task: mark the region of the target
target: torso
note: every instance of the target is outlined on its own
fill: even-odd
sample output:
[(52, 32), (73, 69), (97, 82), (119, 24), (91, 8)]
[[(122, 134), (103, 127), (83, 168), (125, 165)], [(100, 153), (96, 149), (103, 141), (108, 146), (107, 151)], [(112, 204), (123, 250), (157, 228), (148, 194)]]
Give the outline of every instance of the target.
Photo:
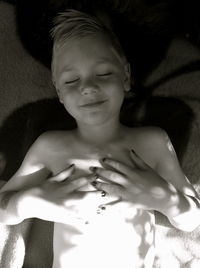
[[(111, 206), (100, 214), (94, 213), (93, 217), (84, 221), (77, 221), (67, 225), (55, 223), (54, 228), (54, 257), (53, 268), (81, 268), (79, 267), (96, 268), (123, 268), (148, 268), (152, 267), (154, 256), (154, 215), (146, 211), (134, 208), (125, 208), (119, 204)], [(127, 131), (125, 136), (117, 141), (102, 148), (87, 145), (73, 139), (73, 135), (65, 132), (59, 132), (57, 142), (52, 143), (48, 157), (46, 164), (52, 171), (55, 174), (64, 169), (67, 164), (74, 163), (78, 168), (74, 176), (81, 174), (89, 173), (89, 166), (101, 166), (99, 159), (106, 156), (122, 161), (130, 165), (131, 162), (128, 151), (133, 147), (147, 163), (154, 169), (155, 162), (151, 157), (150, 148), (144, 148), (140, 143), (137, 132), (131, 131)]]

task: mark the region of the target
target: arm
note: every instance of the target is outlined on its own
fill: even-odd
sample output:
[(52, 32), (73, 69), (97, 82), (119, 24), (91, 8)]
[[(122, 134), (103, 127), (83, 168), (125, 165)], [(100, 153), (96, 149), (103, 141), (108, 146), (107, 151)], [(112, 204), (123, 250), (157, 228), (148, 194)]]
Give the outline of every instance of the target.
[[(97, 207), (96, 201), (102, 201), (101, 198), (96, 198), (101, 195), (96, 191), (92, 192), (78, 191), (79, 189), (88, 185), (94, 180), (94, 176), (90, 174), (86, 176), (80, 176), (73, 180), (69, 179), (70, 176), (73, 172), (75, 166), (71, 165), (60, 173), (37, 185), (20, 189), (13, 190), (9, 189), (3, 190), (0, 193), (0, 222), (4, 224), (11, 225), (17, 224), (21, 222), (25, 219), (35, 217), (44, 220), (66, 224), (73, 224), (78, 221), (84, 221), (90, 211), (88, 211), (88, 206), (87, 195), (91, 202), (91, 196), (93, 199), (91, 205)], [(94, 213), (95, 209), (93, 209)]]
[(156, 170), (160, 176), (175, 187), (176, 192), (173, 196), (169, 197), (169, 206), (166, 202), (166, 206), (162, 213), (167, 216), (172, 225), (173, 225), (179, 229), (186, 231), (191, 231), (195, 229), (200, 223), (200, 203), (199, 196), (192, 185), (184, 174), (181, 168), (174, 149), (172, 144), (168, 136), (164, 131), (160, 131), (159, 140), (158, 153), (160, 156), (157, 163)]
[(50, 171), (45, 168), (43, 164), (42, 164), (37, 161), (38, 155), (41, 151), (43, 149), (43, 145), (42, 138), (39, 138), (31, 147), (26, 156), (21, 166), (14, 176), (6, 183), (1, 187), (0, 192), (0, 222), (7, 224), (16, 224), (22, 221), (23, 219), (19, 214), (19, 207), (23, 199), (25, 191), (43, 182), (49, 175)]
[[(94, 180), (94, 175), (88, 174), (84, 176), (80, 174), (80, 177), (70, 178), (70, 177), (74, 170), (74, 165), (69, 166), (58, 174), (50, 178), (50, 172), (46, 167), (44, 163), (50, 156), (50, 152), (48, 152), (48, 148), (53, 148), (48, 144), (47, 137), (42, 135), (32, 146), (26, 156), (20, 168), (17, 172), (0, 190), (0, 222), (9, 225), (17, 224), (21, 222), (25, 219), (35, 217), (44, 220), (66, 224), (73, 224), (78, 221), (87, 219), (90, 209), (88, 209), (88, 199), (89, 199), (92, 207), (96, 208), (91, 210), (95, 213), (97, 205), (102, 199), (97, 197), (101, 195), (96, 191), (92, 192), (88, 191), (77, 191), (82, 187), (86, 186)], [(52, 144), (52, 139), (49, 143)], [(91, 203), (91, 197), (93, 201)]]
[(117, 195), (123, 200), (129, 202), (139, 208), (147, 210), (156, 210), (164, 214), (174, 226), (184, 231), (192, 231), (200, 224), (200, 212), (198, 195), (182, 171), (179, 164), (175, 153), (169, 139), (164, 131), (155, 129), (157, 130), (149, 134), (145, 139), (152, 145), (150, 153), (154, 159), (156, 164), (153, 169), (143, 161), (143, 160), (136, 152), (132, 151), (130, 155), (133, 165), (129, 166), (113, 159), (104, 159), (104, 168), (97, 168), (93, 169), (94, 172), (107, 182), (111, 184), (97, 182), (96, 185), (97, 189), (106, 191), (110, 194)]

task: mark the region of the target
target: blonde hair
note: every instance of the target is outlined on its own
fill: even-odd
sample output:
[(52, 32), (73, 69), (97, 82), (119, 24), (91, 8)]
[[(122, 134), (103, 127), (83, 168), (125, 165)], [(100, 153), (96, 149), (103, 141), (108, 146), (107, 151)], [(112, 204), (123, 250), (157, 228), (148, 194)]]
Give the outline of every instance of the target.
[(106, 36), (115, 50), (122, 60), (126, 61), (126, 57), (117, 37), (113, 32), (100, 21), (95, 17), (79, 11), (71, 9), (68, 9), (63, 12), (58, 14), (53, 21), (54, 25), (50, 33), (53, 40), (53, 45), (52, 62), (51, 66), (52, 70), (52, 76), (54, 77), (55, 70), (54, 69), (54, 56), (56, 51), (66, 44), (67, 41), (71, 39), (79, 39), (90, 36), (94, 36), (98, 34), (102, 34)]

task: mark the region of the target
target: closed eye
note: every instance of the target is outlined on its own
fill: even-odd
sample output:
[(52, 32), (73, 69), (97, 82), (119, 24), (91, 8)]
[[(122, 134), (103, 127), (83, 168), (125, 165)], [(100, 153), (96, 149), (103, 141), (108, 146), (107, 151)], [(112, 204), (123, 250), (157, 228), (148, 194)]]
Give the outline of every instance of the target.
[(75, 80), (65, 81), (65, 84), (72, 84), (76, 82), (78, 82), (79, 79), (73, 79)]
[(96, 75), (102, 77), (112, 75), (112, 73), (110, 72), (106, 73), (98, 74)]

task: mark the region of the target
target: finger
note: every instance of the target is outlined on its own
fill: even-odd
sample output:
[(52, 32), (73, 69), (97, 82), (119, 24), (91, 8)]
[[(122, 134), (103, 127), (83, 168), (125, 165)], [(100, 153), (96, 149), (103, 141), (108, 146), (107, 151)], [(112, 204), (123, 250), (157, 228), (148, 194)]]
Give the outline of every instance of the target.
[(134, 167), (129, 167), (128, 165), (116, 160), (109, 158), (103, 158), (102, 161), (102, 163), (106, 164), (106, 165), (111, 167), (117, 171), (123, 174), (127, 174), (126, 175), (130, 174), (131, 171), (132, 170), (130, 169)]
[(116, 202), (112, 202), (101, 205), (100, 208), (104, 207), (104, 211), (105, 210), (108, 208), (113, 206), (114, 205), (116, 209), (121, 212), (121, 211), (126, 210), (126, 214), (127, 214), (127, 210), (132, 210), (130, 215), (132, 219), (134, 213), (133, 209), (135, 209), (135, 204), (131, 203), (133, 202), (123, 201), (123, 199), (121, 198), (117, 198), (119, 199)]
[(91, 174), (90, 175), (83, 177), (78, 178), (73, 180), (69, 182), (66, 181), (66, 187), (67, 193), (70, 193), (76, 190), (78, 190), (78, 189), (91, 183), (94, 182), (95, 178), (95, 175)]
[(102, 196), (102, 191), (78, 191), (78, 190), (71, 193), (69, 194), (69, 198), (66, 202), (66, 203), (68, 206), (72, 205), (74, 206), (75, 205), (79, 207), (83, 212), (84, 209), (95, 208), (96, 208), (106, 203), (116, 202), (119, 198), (115, 195), (116, 196), (107, 193), (105, 196)]
[(106, 192), (105, 197), (110, 196), (115, 196), (122, 197), (124, 191), (123, 187), (120, 186), (120, 185), (104, 183), (100, 182), (94, 182), (96, 183), (95, 188), (96, 186), (96, 189)]
[(92, 167), (91, 170), (97, 175), (104, 180), (108, 182), (110, 182), (124, 186), (127, 186), (128, 182), (127, 177), (126, 179), (125, 175), (119, 173), (114, 171), (101, 168), (97, 167)]
[(142, 158), (132, 149), (131, 148), (130, 155), (131, 159), (138, 168), (140, 168), (144, 169), (148, 167), (148, 166)]
[(49, 179), (49, 181), (54, 182), (61, 182), (65, 180), (67, 178), (73, 173), (75, 166), (73, 163), (72, 165), (71, 165), (59, 173), (55, 176)]

